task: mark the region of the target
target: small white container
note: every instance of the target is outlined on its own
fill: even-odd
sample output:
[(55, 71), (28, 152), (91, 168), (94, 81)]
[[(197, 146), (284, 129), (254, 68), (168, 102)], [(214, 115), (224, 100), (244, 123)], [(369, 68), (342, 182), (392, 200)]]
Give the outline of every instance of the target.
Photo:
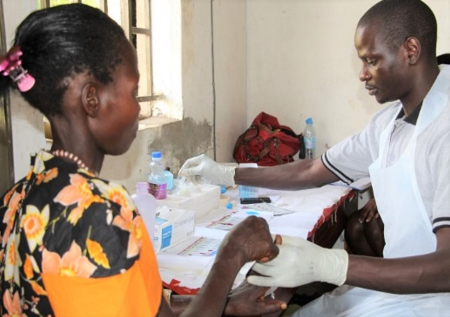
[(189, 186), (185, 186), (172, 194), (168, 194), (165, 200), (157, 200), (157, 206), (168, 206), (166, 207), (195, 211), (195, 218), (198, 219), (206, 215), (212, 210), (217, 208), (220, 206), (221, 188), (220, 186), (209, 184), (197, 184), (199, 185), (189, 184)]

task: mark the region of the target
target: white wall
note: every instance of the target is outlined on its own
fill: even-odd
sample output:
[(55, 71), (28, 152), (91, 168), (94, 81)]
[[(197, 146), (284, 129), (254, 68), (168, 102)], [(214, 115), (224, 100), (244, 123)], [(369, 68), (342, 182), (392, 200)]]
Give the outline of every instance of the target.
[[(261, 110), (276, 115), (281, 123), (291, 126), (298, 133), (304, 129), (304, 119), (313, 116), (318, 133), (318, 151), (323, 151), (345, 137), (361, 130), (374, 112), (382, 108), (367, 93), (358, 79), (359, 63), (353, 45), (353, 32), (360, 17), (376, 0), (181, 0), (181, 25), (181, 100), (183, 107), (183, 119), (161, 126), (141, 131), (131, 148), (124, 156), (106, 158), (101, 176), (118, 181), (134, 192), (134, 182), (146, 179), (150, 152), (157, 150), (162, 150), (167, 165), (176, 172), (187, 158), (204, 152), (213, 157), (214, 133), (216, 137), (216, 159), (221, 162), (232, 161), (232, 152), (235, 141)], [(12, 101), (14, 159), (16, 179), (25, 176), (29, 163), (29, 153), (45, 147), (41, 117), (15, 97)], [(450, 52), (450, 21), (447, 17), (450, 12), (450, 0), (426, 0), (437, 16), (439, 27), (438, 53)], [(23, 0), (3, 0), (9, 41), (16, 26), (31, 9), (35, 1)]]
[(129, 151), (120, 157), (106, 157), (102, 176), (119, 181), (126, 186), (129, 190), (134, 191), (134, 184), (140, 180), (145, 180), (149, 171), (148, 166), (151, 151), (162, 151), (165, 164), (177, 172), (182, 163), (189, 157), (203, 153), (213, 156), (212, 126), (213, 120), (212, 58), (211, 53), (211, 2), (207, 0), (182, 0), (181, 5), (181, 64), (182, 70), (181, 89), (183, 109), (183, 120), (164, 125), (160, 127), (147, 129), (140, 131), (136, 140)]
[[(317, 132), (317, 145), (319, 154), (345, 137), (360, 131), (366, 124), (373, 113), (383, 107), (368, 95), (358, 77), (360, 66), (353, 43), (354, 30), (359, 19), (377, 0), (372, 0), (248, 0), (247, 16), (248, 74), (248, 108), (247, 125), (261, 111), (276, 115), (283, 124), (290, 126), (299, 134), (304, 128), (306, 118), (313, 117)], [(438, 53), (450, 52), (450, 18), (450, 0), (425, 0), (437, 17), (439, 29)]]
[[(126, 154), (120, 157), (107, 157), (101, 176), (119, 181), (133, 192), (135, 181), (146, 180), (149, 159), (151, 151), (162, 150), (165, 163), (176, 173), (187, 158), (200, 154), (205, 153), (221, 162), (232, 162), (232, 151), (237, 135), (247, 128), (247, 75), (247, 44), (246, 31), (247, 17), (246, 12), (247, 2), (242, 0), (181, 0), (181, 25), (181, 97), (183, 108), (183, 120), (167, 124), (159, 128), (148, 129), (141, 131), (131, 148)], [(214, 35), (210, 34), (214, 29)]]
[(247, 5), (246, 1), (238, 0), (215, 0), (213, 16), (214, 24), (214, 67), (215, 80), (216, 146), (216, 160), (220, 162), (233, 162), (232, 153), (238, 135), (244, 131), (247, 127)]

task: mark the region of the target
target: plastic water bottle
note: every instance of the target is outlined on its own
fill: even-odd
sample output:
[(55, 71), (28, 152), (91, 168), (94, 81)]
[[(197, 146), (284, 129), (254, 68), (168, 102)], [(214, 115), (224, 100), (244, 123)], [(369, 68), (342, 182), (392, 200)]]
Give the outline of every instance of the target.
[(308, 118), (307, 120), (306, 118), (306, 126), (303, 133), (305, 146), (305, 158), (308, 159), (313, 159), (315, 158), (316, 146), (316, 134), (312, 118)]
[(150, 174), (148, 179), (149, 187), (149, 193), (159, 200), (167, 198), (167, 180), (164, 173), (165, 169), (164, 165), (162, 161), (162, 156), (161, 152), (152, 152), (152, 160), (150, 163)]
[(151, 195), (148, 191), (148, 186), (147, 182), (138, 182), (136, 185), (136, 193), (131, 196), (137, 208), (139, 213), (143, 219), (145, 225), (147, 229), (151, 242), (153, 242), (154, 234), (155, 230), (156, 210), (156, 201), (155, 197)]

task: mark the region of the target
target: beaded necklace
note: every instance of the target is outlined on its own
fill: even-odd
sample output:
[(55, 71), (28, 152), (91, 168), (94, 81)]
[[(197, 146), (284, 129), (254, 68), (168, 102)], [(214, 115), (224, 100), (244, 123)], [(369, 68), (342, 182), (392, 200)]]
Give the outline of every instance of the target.
[(76, 163), (78, 166), (87, 171), (95, 174), (96, 175), (98, 174), (94, 171), (88, 168), (86, 164), (79, 158), (75, 155), (74, 154), (64, 150), (55, 150), (51, 153), (55, 156), (69, 159)]

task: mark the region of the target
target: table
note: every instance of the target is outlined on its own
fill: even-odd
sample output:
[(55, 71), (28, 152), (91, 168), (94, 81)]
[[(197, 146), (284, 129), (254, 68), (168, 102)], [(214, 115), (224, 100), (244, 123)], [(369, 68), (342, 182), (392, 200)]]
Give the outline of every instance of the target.
[[(262, 216), (267, 218), (271, 232), (275, 233), (301, 236), (323, 247), (332, 247), (344, 229), (347, 214), (352, 210), (357, 210), (357, 195), (355, 191), (347, 187), (328, 185), (319, 188), (297, 191), (278, 191), (263, 189), (259, 189), (259, 195), (272, 197), (272, 205), (296, 212), (275, 217), (268, 215), (263, 211), (257, 210)], [(180, 260), (181, 255), (165, 251), (157, 254), (163, 285), (180, 295), (194, 295), (199, 291), (202, 277), (206, 278), (208, 271), (208, 261), (213, 260), (213, 256), (209, 259), (194, 257), (189, 258), (183, 257), (182, 260), (185, 272), (181, 266), (174, 268), (173, 262)], [(214, 219), (218, 219), (222, 216), (228, 217), (227, 221), (234, 220), (243, 212), (247, 212), (253, 208), (238, 203), (238, 188), (228, 191), (226, 195), (234, 207), (230, 210), (222, 207), (212, 211), (205, 217), (199, 220), (196, 227), (196, 232), (206, 229), (204, 224)], [(244, 279), (252, 264), (241, 270), (241, 279)], [(201, 281), (188, 281), (193, 276)], [(177, 278), (174, 272), (178, 273), (181, 278)], [(208, 230), (212, 226), (206, 226)], [(238, 278), (236, 284), (240, 283)], [(188, 264), (190, 260), (194, 261)]]

